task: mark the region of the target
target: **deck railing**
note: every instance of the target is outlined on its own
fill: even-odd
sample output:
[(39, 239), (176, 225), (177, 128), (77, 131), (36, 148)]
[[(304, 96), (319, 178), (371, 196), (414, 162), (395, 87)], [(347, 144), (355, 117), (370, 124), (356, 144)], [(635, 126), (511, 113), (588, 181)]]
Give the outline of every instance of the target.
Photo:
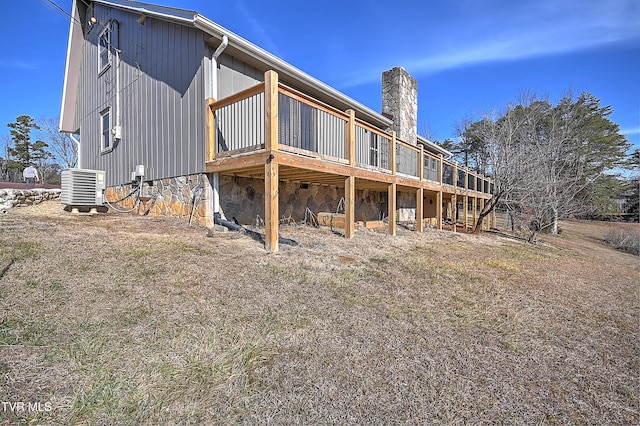
[(440, 183), (439, 173), (440, 163), (440, 159), (432, 155), (425, 153), (423, 163), (423, 176), (424, 180), (433, 182)]
[[(277, 99), (278, 125), (278, 145), (280, 150), (318, 157), (328, 161), (352, 164), (356, 167), (368, 169), (390, 174), (399, 174), (406, 178), (419, 180), (421, 175), (424, 181), (444, 185), (448, 185), (471, 192), (489, 194), (493, 187), (489, 179), (443, 158), (397, 139), (394, 133), (388, 133), (356, 118), (353, 112), (344, 112), (289, 87), (279, 83)], [(265, 149), (265, 84), (259, 84), (219, 101), (208, 100), (207, 106), (210, 112), (207, 123), (208, 131), (213, 133), (214, 143), (208, 142), (207, 161), (240, 153)], [(349, 139), (353, 140), (353, 160), (349, 158)], [(349, 127), (354, 134), (349, 138)]]
[(419, 163), (420, 149), (400, 141), (397, 142), (396, 149), (396, 172), (403, 175), (415, 178), (419, 177)]
[(320, 103), (283, 85), (279, 85), (278, 104), (278, 133), (279, 144), (285, 147), (294, 148), (319, 154), (323, 156), (346, 161), (346, 139), (345, 127), (349, 119), (349, 115), (328, 105)]
[(382, 131), (359, 120), (356, 120), (355, 127), (355, 162), (358, 166), (378, 170), (385, 173), (391, 173), (390, 154), (391, 150), (392, 136)]

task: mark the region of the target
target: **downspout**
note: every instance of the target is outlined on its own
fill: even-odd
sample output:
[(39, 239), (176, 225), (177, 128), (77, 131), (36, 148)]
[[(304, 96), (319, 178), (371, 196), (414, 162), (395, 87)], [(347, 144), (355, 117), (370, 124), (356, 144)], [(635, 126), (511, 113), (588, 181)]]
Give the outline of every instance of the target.
[(116, 108), (116, 121), (114, 131), (114, 138), (119, 140), (121, 137), (121, 119), (122, 115), (121, 110), (121, 92), (120, 84), (121, 86), (120, 77), (120, 62), (121, 62), (119, 49), (115, 49), (116, 57), (116, 94), (115, 98)]
[[(224, 50), (228, 45), (228, 36), (223, 35), (221, 43), (212, 55), (210, 63), (210, 73), (211, 79), (210, 97), (217, 101), (218, 99), (218, 59)], [(220, 209), (219, 186), (219, 173), (215, 172), (212, 177), (213, 207), (214, 220), (217, 218), (225, 219), (224, 214)]]
[[(120, 140), (122, 136), (121, 133), (122, 128), (121, 125), (122, 114), (121, 101), (121, 81), (120, 72), (121, 60), (120, 53), (121, 55), (119, 40), (116, 41), (117, 46), (114, 48), (116, 60), (116, 65), (115, 69), (116, 75), (116, 94), (115, 98), (116, 108), (116, 119), (115, 126), (113, 130), (114, 135), (114, 139)], [(113, 21), (116, 26), (116, 34), (119, 38), (119, 21)]]
[(80, 169), (81, 169), (81, 148), (80, 141), (76, 139), (72, 133), (69, 133), (70, 138), (77, 146), (77, 168)]

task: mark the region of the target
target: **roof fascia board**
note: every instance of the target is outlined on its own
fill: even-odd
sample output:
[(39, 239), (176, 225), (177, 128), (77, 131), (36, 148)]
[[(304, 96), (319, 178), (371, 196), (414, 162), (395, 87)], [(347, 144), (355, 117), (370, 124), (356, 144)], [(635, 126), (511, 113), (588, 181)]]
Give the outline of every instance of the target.
[(72, 17), (70, 21), (69, 35), (63, 85), (61, 108), (59, 126), (59, 131), (71, 133), (77, 131), (73, 128), (75, 106), (77, 99), (78, 84), (81, 55), (83, 37), (82, 32), (82, 27), (79, 22), (77, 10), (77, 1), (73, 0), (72, 5)]
[[(263, 62), (269, 67), (286, 74), (330, 97), (335, 99), (361, 113), (363, 117), (383, 126), (391, 126), (393, 122), (389, 119), (324, 83), (270, 53), (236, 34), (194, 11), (160, 7), (154, 7), (154, 5), (134, 2), (113, 0), (95, 0), (96, 3), (127, 10), (137, 13), (144, 13), (152, 17), (192, 26), (220, 39), (226, 35), (233, 46), (239, 50)], [(69, 55), (68, 51), (67, 66), (69, 66)], [(61, 128), (62, 126), (62, 114), (61, 116)]]
[(448, 156), (450, 159), (453, 155), (454, 154), (449, 151), (429, 140), (421, 136), (418, 136), (418, 142), (428, 146), (441, 153), (446, 157)]
[(335, 98), (359, 111), (367, 117), (385, 125), (389, 126), (394, 122), (387, 118), (322, 82), (263, 49), (232, 32), (197, 13), (193, 23), (195, 27), (213, 36), (220, 38), (224, 35), (228, 37), (229, 43), (243, 52), (259, 59), (269, 66), (281, 71), (317, 89), (328, 96)]

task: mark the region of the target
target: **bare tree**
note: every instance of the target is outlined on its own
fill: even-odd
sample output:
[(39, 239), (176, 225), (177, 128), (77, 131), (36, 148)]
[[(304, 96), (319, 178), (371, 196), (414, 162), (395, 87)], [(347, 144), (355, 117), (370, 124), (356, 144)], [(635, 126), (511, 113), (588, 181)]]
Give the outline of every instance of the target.
[(58, 127), (59, 119), (55, 118), (40, 117), (37, 122), (40, 129), (40, 138), (47, 141), (49, 150), (52, 154), (55, 160), (64, 168), (74, 168), (78, 162), (78, 154), (77, 145), (67, 133), (58, 132)]
[(586, 212), (593, 204), (594, 189), (603, 172), (623, 161), (628, 144), (626, 138), (619, 133), (619, 127), (607, 119), (612, 110), (608, 107), (601, 108), (597, 99), (589, 94), (582, 94), (576, 99), (570, 94), (561, 99), (555, 106), (532, 95), (524, 95), (517, 105), (508, 107), (501, 115), (487, 114), (482, 120), (468, 124), (463, 134), (470, 140), (482, 141), (482, 148), (489, 161), (491, 175), (495, 186), (493, 197), (480, 214), (476, 227), (476, 232), (480, 229), (484, 218), (498, 205), (506, 208), (523, 229), (529, 231), (529, 241), (535, 241), (539, 232), (548, 230), (554, 234), (558, 232), (558, 220)]

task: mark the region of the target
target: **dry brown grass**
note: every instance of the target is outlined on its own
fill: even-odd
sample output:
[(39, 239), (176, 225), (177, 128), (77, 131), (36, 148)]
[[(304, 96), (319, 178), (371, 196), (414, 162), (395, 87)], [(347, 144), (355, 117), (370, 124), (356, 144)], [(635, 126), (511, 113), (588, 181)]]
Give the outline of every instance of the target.
[(15, 209), (0, 217), (0, 271), (9, 265), (0, 282), (0, 401), (50, 404), (52, 410), (12, 412), (0, 406), (0, 424), (229, 424), (636, 424), (640, 421), (638, 261), (635, 256), (613, 250), (601, 241), (605, 231), (598, 225), (565, 222), (562, 237), (544, 237), (544, 244), (533, 246), (495, 236), (474, 236), (431, 231), (420, 234), (400, 229), (398, 237), (360, 230), (352, 241), (312, 228), (284, 228), (283, 235), (298, 240), (299, 247), (281, 246), (281, 253), (267, 254), (255, 241), (234, 233), (217, 233), (209, 239), (204, 229), (171, 220), (123, 215), (72, 215), (61, 211), (59, 204), (49, 203), (35, 207)]

